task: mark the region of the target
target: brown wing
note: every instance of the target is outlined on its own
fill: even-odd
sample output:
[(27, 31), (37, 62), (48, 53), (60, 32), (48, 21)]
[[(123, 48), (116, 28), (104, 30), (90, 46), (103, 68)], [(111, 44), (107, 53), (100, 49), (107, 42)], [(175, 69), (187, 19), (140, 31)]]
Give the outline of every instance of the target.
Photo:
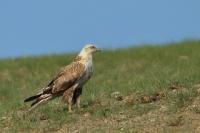
[(51, 91), (51, 93), (58, 93), (69, 88), (81, 77), (85, 74), (85, 69), (84, 65), (78, 62), (74, 62), (69, 65), (61, 69), (60, 71), (53, 79), (48, 85), (48, 86)]

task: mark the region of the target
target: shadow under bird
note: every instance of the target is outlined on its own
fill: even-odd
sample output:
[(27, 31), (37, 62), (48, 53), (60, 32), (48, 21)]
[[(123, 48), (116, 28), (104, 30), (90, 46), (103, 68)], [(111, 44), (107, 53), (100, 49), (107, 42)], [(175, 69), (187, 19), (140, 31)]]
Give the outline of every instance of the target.
[(61, 69), (49, 83), (46, 87), (42, 88), (39, 93), (24, 100), (24, 102), (26, 102), (33, 101), (29, 110), (30, 111), (31, 111), (40, 105), (46, 103), (51, 100), (57, 97), (62, 96), (63, 96), (63, 99), (67, 102), (68, 106), (68, 111), (72, 113), (72, 105), (77, 103), (77, 107), (80, 108), (80, 98), (84, 84), (91, 78), (93, 72), (93, 68), (92, 57), (93, 53), (100, 51), (95, 45), (91, 44), (86, 44), (76, 58), (74, 59), (72, 63), (68, 65)]

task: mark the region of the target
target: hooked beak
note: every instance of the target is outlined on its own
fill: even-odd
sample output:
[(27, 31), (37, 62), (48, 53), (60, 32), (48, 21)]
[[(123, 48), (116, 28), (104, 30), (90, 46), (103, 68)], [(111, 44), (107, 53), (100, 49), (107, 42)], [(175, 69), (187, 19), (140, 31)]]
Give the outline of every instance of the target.
[(97, 48), (96, 47), (96, 52), (101, 52), (101, 49)]

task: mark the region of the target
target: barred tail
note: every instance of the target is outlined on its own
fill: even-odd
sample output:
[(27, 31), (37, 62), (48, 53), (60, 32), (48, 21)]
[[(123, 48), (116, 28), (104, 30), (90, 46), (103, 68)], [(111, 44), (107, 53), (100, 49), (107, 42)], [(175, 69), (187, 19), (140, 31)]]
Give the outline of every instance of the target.
[(53, 98), (53, 95), (51, 94), (45, 94), (43, 95), (42, 95), (35, 100), (31, 105), (31, 108), (28, 110), (31, 111), (33, 110), (40, 105), (47, 103), (47, 102)]
[(43, 94), (39, 94), (32, 96), (25, 99), (24, 102), (29, 102), (36, 99), (42, 95)]

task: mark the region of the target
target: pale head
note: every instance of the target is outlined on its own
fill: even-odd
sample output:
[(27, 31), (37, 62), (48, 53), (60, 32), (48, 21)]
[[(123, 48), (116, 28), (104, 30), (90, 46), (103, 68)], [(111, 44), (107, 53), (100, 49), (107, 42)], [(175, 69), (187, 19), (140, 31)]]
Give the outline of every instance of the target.
[(80, 56), (89, 56), (98, 51), (101, 51), (93, 44), (86, 44), (81, 51), (79, 55)]

